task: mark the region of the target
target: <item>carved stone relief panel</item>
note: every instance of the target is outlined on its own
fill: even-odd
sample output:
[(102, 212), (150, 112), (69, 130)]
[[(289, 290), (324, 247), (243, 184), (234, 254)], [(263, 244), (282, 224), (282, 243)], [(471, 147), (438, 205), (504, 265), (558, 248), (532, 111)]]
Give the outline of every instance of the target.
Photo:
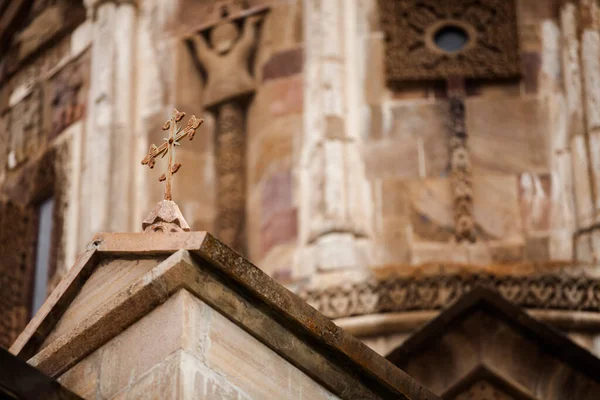
[(88, 51), (81, 56), (61, 69), (58, 73), (51, 78), (48, 90), (51, 125), (48, 140), (51, 140), (59, 134), (67, 127), (73, 123), (81, 119), (85, 114), (89, 85), (90, 63), (90, 56)]
[(8, 160), (7, 164), (9, 169), (13, 169), (24, 161), (38, 150), (42, 143), (42, 92), (39, 86), (35, 86), (28, 95), (13, 107), (10, 111), (10, 115), (8, 133)]
[(452, 76), (460, 76), (466, 78), (497, 78), (518, 76), (520, 72), (519, 46), (515, 0), (452, 0), (448, 1), (430, 0), (379, 0), (379, 5), (382, 25), (387, 41), (385, 62), (388, 82), (445, 79)]
[(261, 18), (256, 14), (243, 20), (234, 22), (224, 21), (207, 32), (208, 40), (202, 32), (192, 37), (191, 42), (193, 46), (195, 55), (206, 77), (204, 92), (204, 103), (206, 107), (211, 107), (225, 101), (248, 95), (254, 92), (256, 83), (249, 66), (252, 53), (256, 45), (257, 25)]

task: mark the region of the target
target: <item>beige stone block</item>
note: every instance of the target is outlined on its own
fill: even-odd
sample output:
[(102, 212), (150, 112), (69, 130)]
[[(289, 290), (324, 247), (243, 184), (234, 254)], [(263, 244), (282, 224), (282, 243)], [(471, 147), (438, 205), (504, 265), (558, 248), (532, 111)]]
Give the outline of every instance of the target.
[[(596, 188), (600, 188), (600, 130), (589, 133), (590, 160), (591, 172), (592, 179)], [(594, 207), (596, 216), (595, 215), (596, 222), (600, 222), (600, 196), (597, 195), (595, 201)]]
[(554, 261), (569, 261), (573, 260), (574, 253), (573, 244), (573, 232), (569, 229), (562, 230), (554, 230), (550, 233), (549, 252), (550, 259)]
[(287, 2), (285, 3), (279, 3), (278, 6), (272, 8), (265, 18), (261, 31), (261, 41), (257, 58), (257, 64), (261, 66), (270, 54), (292, 47), (302, 42), (303, 38), (302, 4), (298, 2)]
[(326, 271), (330, 270), (354, 268), (366, 265), (366, 259), (362, 257), (360, 252), (357, 248), (354, 235), (351, 233), (329, 233), (318, 238), (316, 243), (317, 265), (317, 271)]
[[(100, 398), (109, 398), (133, 382), (137, 381), (149, 370), (162, 362), (170, 355), (180, 349), (185, 349), (201, 358), (205, 344), (204, 338), (207, 327), (206, 314), (208, 310), (202, 302), (183, 289), (167, 301), (120, 334), (98, 350), (101, 354), (100, 385)], [(169, 329), (156, 329), (159, 327), (169, 327)]]
[(514, 98), (499, 97), (491, 98), (472, 97), (466, 100), (466, 127), (469, 137), (468, 146), (470, 151), (474, 174), (506, 172), (518, 173), (523, 172), (545, 172), (549, 169), (550, 140), (548, 132), (548, 114), (544, 103), (536, 97)]
[(285, 168), (289, 169), (294, 155), (294, 141), (301, 137), (302, 121), (302, 115), (294, 115), (276, 119), (255, 138), (250, 140), (248, 144), (247, 163), (249, 167), (248, 176), (248, 185), (254, 185), (262, 179), (266, 172), (278, 170)]
[(413, 179), (420, 177), (419, 164), (419, 153), (416, 141), (410, 141), (404, 142), (396, 140), (385, 140), (371, 141), (365, 144), (363, 149), (367, 178), (372, 179), (398, 178)]
[(553, 198), (554, 188), (551, 186), (556, 183), (552, 181), (552, 175), (542, 175), (523, 173), (518, 177), (519, 193), (519, 199), (523, 228), (525, 232), (533, 232), (548, 231), (553, 224), (552, 217), (554, 208), (558, 206)]
[(540, 92), (552, 92), (560, 86), (562, 70), (561, 59), (560, 29), (555, 20), (548, 19), (542, 22), (541, 27), (542, 42), (541, 59)]
[(587, 126), (589, 130), (600, 130), (600, 33), (595, 30), (585, 30), (582, 35), (581, 44), (582, 48), (581, 55), (581, 62), (583, 71), (586, 112)]
[(127, 287), (156, 266), (165, 258), (161, 257), (151, 259), (111, 259), (103, 261), (97, 270), (84, 285), (79, 294), (73, 302), (71, 307), (66, 311), (52, 332), (45, 341), (42, 347), (43, 348), (76, 326), (76, 325), (95, 311), (99, 309), (121, 290)]
[(176, 351), (139, 378), (117, 394), (110, 400), (142, 400), (185, 399), (191, 397), (184, 397), (182, 391), (182, 385), (180, 385), (180, 376), (183, 372), (181, 363), (182, 351)]
[(574, 230), (576, 225), (575, 206), (574, 190), (572, 161), (570, 151), (563, 151), (555, 156), (555, 170), (552, 176), (552, 197), (554, 205), (552, 212), (552, 229), (565, 229)]
[(450, 180), (445, 178), (431, 179), (408, 182), (411, 207), (410, 214), (410, 220), (415, 241), (447, 242), (453, 236), (454, 228), (453, 205), (453, 200)]
[(389, 179), (376, 180), (374, 183), (374, 188), (378, 193), (375, 195), (380, 199), (381, 207), (380, 212), (383, 218), (390, 217), (395, 217), (408, 216), (411, 208), (409, 185), (409, 182), (404, 180), (391, 178)]
[(481, 175), (473, 177), (473, 212), (477, 228), (480, 232), (480, 238), (486, 240), (495, 239), (512, 240), (521, 238), (523, 234), (519, 204), (518, 186), (517, 177), (513, 175)]
[(543, 236), (531, 236), (526, 238), (524, 252), (525, 260), (529, 261), (540, 262), (547, 261), (550, 259), (549, 244), (549, 238), (547, 234)]
[(384, 133), (384, 137), (395, 139), (395, 150), (400, 151), (402, 147), (406, 146), (410, 149), (416, 149), (417, 161), (420, 177), (437, 177), (447, 170), (449, 163), (448, 134), (448, 108), (446, 103), (433, 102), (427, 102), (399, 103), (392, 106), (390, 111), (392, 115), (392, 122), (390, 130)]
[(382, 103), (385, 89), (385, 69), (383, 61), (385, 57), (385, 49), (384, 36), (382, 32), (377, 32), (369, 35), (365, 40), (366, 49), (368, 64), (368, 69), (364, 72), (368, 75), (364, 81), (365, 102), (370, 105), (377, 105)]
[(58, 382), (84, 399), (96, 399), (99, 385), (100, 373), (100, 352), (95, 352), (88, 356), (59, 377)]
[(586, 233), (575, 236), (575, 260), (579, 262), (594, 262), (594, 256), (592, 248), (591, 239), (590, 234)]
[(594, 259), (595, 262), (598, 262), (600, 259), (600, 231), (598, 230), (594, 230), (589, 234), (590, 236), (591, 246)]
[(571, 146), (573, 173), (573, 180), (575, 195), (575, 200), (577, 216), (577, 223), (578, 227), (587, 227), (594, 221), (594, 213), (593, 200), (590, 181), (589, 168), (589, 162), (586, 150), (585, 138), (581, 135), (572, 137)]
[(310, 378), (287, 362), (274, 352), (220, 314), (214, 313), (211, 318), (211, 325), (208, 340), (209, 345), (206, 354), (206, 365), (242, 391), (252, 399), (281, 399), (290, 398), (290, 392), (301, 387), (302, 391), (301, 399), (326, 399), (331, 395), (320, 388)]
[(414, 265), (437, 262), (462, 263), (469, 263), (469, 252), (466, 246), (461, 244), (449, 243), (441, 243), (421, 242), (412, 244), (411, 253), (412, 258), (411, 263)]
[[(215, 205), (216, 190), (207, 190), (207, 188), (214, 188), (216, 184), (216, 168), (214, 155), (206, 152), (199, 153), (191, 149), (187, 149), (182, 146), (177, 148), (176, 155), (176, 161), (183, 165), (174, 176), (172, 189), (173, 197), (179, 203), (181, 201), (194, 201), (210, 207)], [(166, 170), (166, 162), (163, 168), (157, 166), (158, 170), (162, 173)], [(192, 219), (195, 217), (184, 213), (186, 218)], [(162, 184), (157, 184), (157, 186), (162, 186)], [(188, 144), (184, 142), (184, 146)]]
[(260, 265), (262, 270), (281, 283), (289, 283), (292, 279), (294, 259), (297, 249), (297, 245), (295, 244), (285, 244), (277, 245), (269, 251), (265, 257), (263, 257), (257, 265)]
[(487, 243), (481, 240), (480, 241), (473, 243), (466, 242), (462, 244), (466, 249), (468, 255), (469, 263), (471, 264), (484, 266), (492, 263), (492, 254)]
[(248, 111), (248, 124), (247, 122), (249, 140), (253, 140), (258, 135), (265, 130), (272, 124), (277, 123), (275, 119), (295, 114), (301, 113), (303, 109), (304, 93), (303, 94), (304, 82), (303, 75), (292, 75), (294, 76), (270, 80), (260, 86), (257, 90), (253, 100), (250, 105)]
[(377, 232), (377, 244), (374, 259), (374, 265), (397, 264), (406, 264), (410, 263), (410, 253), (412, 238), (412, 227), (407, 217), (396, 217), (391, 216), (382, 218), (380, 232)]

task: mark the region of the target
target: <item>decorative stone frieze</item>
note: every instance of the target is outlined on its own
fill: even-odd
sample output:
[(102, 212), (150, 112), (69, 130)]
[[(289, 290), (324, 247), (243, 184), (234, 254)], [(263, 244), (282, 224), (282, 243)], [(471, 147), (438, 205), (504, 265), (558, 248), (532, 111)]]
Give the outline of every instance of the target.
[[(517, 76), (520, 72), (520, 63), (515, 0), (488, 0), (476, 2), (466, 0), (448, 1), (426, 0), (379, 0), (382, 27), (387, 37), (387, 45), (385, 59), (388, 82), (441, 79), (445, 79), (452, 76), (462, 76), (466, 78), (500, 78)], [(462, 46), (454, 51), (447, 51), (440, 45), (441, 35), (450, 30), (464, 39)]]
[(600, 311), (600, 277), (587, 270), (577, 269), (573, 271), (565, 269), (521, 275), (497, 274), (483, 271), (465, 270), (439, 265), (436, 273), (417, 275), (406, 277), (391, 277), (380, 280), (372, 280), (351, 285), (331, 287), (324, 290), (307, 290), (300, 293), (301, 297), (318, 310), (330, 318), (338, 318), (369, 314), (412, 311), (419, 310), (438, 310), (444, 308), (476, 286), (482, 286), (494, 289), (507, 299), (520, 307), (536, 309)]

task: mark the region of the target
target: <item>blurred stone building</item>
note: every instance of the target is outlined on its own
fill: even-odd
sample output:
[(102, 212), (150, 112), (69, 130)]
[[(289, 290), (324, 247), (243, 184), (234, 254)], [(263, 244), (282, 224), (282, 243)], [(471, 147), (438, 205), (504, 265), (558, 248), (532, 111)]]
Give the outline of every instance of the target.
[(600, 281), (596, 266), (600, 256), (600, 49), (600, 10), (596, 0), (111, 0), (0, 0), (0, 316), (0, 344), (9, 345), (96, 232), (140, 232), (142, 219), (162, 196), (158, 170), (150, 172), (139, 164), (151, 145), (163, 141), (162, 125), (174, 108), (206, 118), (194, 142), (177, 150), (183, 166), (176, 176), (173, 195), (193, 230), (210, 231), (382, 355), (390, 353), (443, 308), (479, 284), (492, 288), (539, 320), (549, 323), (592, 352), (600, 353)]

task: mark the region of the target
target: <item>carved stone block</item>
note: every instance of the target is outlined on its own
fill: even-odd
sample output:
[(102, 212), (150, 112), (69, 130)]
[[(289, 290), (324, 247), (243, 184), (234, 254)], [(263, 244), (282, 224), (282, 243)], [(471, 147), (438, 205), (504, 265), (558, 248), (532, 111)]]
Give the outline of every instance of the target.
[[(452, 76), (459, 76), (467, 78), (496, 78), (517, 76), (520, 72), (520, 65), (518, 35), (515, 0), (485, 0), (481, 1), (459, 0), (442, 1), (434, 0), (379, 0), (382, 27), (387, 37), (386, 59), (387, 80), (390, 84), (402, 81), (445, 79)], [(447, 47), (443, 44), (446, 33), (452, 42), (451, 46)]]

